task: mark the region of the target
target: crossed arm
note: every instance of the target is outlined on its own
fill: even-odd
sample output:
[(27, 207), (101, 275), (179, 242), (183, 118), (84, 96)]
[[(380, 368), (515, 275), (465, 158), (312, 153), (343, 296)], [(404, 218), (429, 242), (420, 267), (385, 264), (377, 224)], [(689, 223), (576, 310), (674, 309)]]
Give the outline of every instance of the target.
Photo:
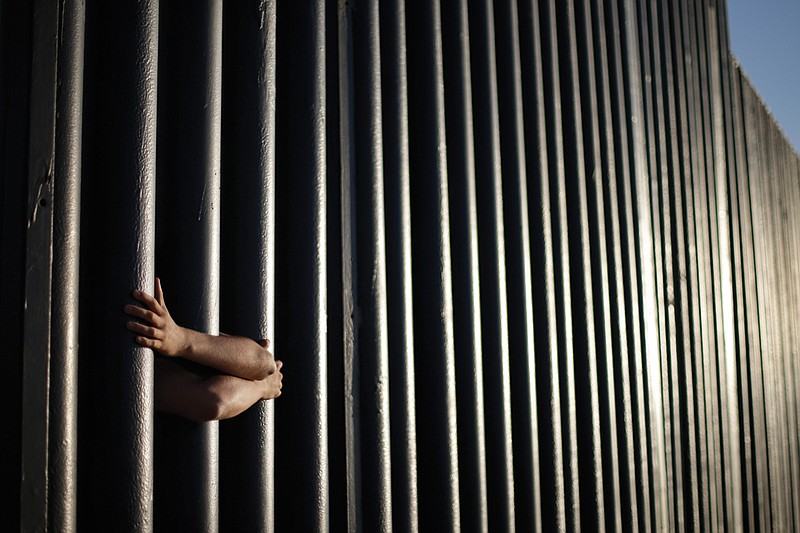
[[(156, 409), (197, 421), (218, 420), (236, 416), (260, 400), (277, 398), (281, 393), (282, 381), (281, 362), (275, 360), (269, 349), (269, 340), (258, 342), (243, 337), (210, 335), (179, 326), (173, 320), (166, 305), (160, 279), (156, 278), (156, 290), (154, 296), (135, 289), (131, 295), (143, 305), (126, 305), (123, 311), (139, 321), (130, 320), (126, 326), (135, 334), (135, 342), (156, 351), (164, 357), (157, 357), (155, 362), (154, 397)], [(208, 377), (192, 372), (177, 362), (175, 358), (182, 358), (216, 370), (221, 373)]]

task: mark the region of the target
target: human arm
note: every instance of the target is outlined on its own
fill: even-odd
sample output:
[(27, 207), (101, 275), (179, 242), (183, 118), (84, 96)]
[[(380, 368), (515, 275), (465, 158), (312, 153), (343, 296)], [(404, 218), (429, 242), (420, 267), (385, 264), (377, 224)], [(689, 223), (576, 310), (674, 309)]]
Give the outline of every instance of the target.
[(248, 380), (229, 375), (215, 375), (208, 377), (201, 376), (186, 369), (173, 360), (157, 357), (155, 363), (154, 398), (156, 410), (173, 414), (198, 422), (227, 419), (238, 415), (245, 411), (260, 400), (274, 399), (281, 395), (282, 384), (281, 361), (276, 361), (276, 371), (263, 380)]
[(156, 286), (155, 297), (140, 290), (134, 290), (131, 295), (144, 306), (127, 304), (123, 309), (127, 314), (142, 321), (128, 321), (127, 328), (138, 335), (134, 338), (138, 344), (152, 349), (167, 357), (180, 357), (215, 369), (229, 375), (249, 380), (263, 380), (275, 372), (276, 366), (272, 353), (268, 350), (269, 341), (256, 342), (247, 338), (235, 336), (220, 336), (210, 335), (177, 325), (172, 318), (166, 305), (160, 279), (156, 277)]

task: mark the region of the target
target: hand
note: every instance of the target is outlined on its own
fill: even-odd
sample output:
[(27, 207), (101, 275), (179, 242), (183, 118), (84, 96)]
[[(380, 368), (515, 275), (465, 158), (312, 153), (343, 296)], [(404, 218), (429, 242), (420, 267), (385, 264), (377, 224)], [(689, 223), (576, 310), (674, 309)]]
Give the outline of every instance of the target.
[(257, 341), (260, 346), (264, 348), (268, 357), (266, 363), (267, 371), (267, 375), (272, 375), (276, 370), (276, 361), (273, 353), (269, 350), (270, 344), (270, 339), (263, 339), (258, 341)]
[(140, 290), (134, 290), (132, 294), (133, 298), (143, 303), (145, 307), (127, 304), (124, 308), (125, 313), (144, 322), (131, 321), (127, 322), (127, 328), (138, 335), (134, 339), (138, 345), (150, 348), (168, 357), (175, 357), (180, 356), (188, 350), (188, 342), (186, 330), (175, 323), (166, 306), (160, 280), (157, 276), (155, 297)]
[(282, 374), (281, 369), (283, 365), (282, 361), (278, 360), (275, 363), (276, 370), (266, 378), (259, 382), (264, 386), (262, 397), (263, 400), (275, 399), (281, 395), (282, 383)]

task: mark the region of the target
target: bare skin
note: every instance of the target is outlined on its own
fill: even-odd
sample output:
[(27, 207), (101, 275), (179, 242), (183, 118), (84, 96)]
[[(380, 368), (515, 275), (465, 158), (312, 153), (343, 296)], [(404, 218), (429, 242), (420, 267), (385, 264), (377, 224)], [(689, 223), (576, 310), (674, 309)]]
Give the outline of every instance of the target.
[[(144, 305), (126, 305), (123, 311), (139, 321), (130, 320), (126, 327), (136, 335), (134, 339), (137, 344), (150, 348), (162, 355), (155, 360), (154, 396), (156, 410), (175, 414), (196, 421), (220, 420), (237, 416), (259, 401), (277, 398), (281, 393), (282, 382), (281, 361), (275, 361), (267, 340), (258, 342), (242, 337), (222, 335), (218, 336), (206, 334), (176, 325), (166, 306), (160, 279), (156, 278), (155, 296), (134, 289), (132, 296)], [(218, 370), (221, 374), (205, 377), (190, 371), (177, 362), (175, 358), (181, 358)]]

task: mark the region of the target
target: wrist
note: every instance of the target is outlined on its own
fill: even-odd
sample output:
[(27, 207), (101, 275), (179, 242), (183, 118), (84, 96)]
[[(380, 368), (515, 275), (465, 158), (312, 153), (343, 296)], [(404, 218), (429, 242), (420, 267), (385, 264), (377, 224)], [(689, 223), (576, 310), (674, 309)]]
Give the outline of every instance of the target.
[(174, 356), (186, 358), (192, 354), (194, 341), (192, 338), (192, 330), (177, 325), (178, 340)]

